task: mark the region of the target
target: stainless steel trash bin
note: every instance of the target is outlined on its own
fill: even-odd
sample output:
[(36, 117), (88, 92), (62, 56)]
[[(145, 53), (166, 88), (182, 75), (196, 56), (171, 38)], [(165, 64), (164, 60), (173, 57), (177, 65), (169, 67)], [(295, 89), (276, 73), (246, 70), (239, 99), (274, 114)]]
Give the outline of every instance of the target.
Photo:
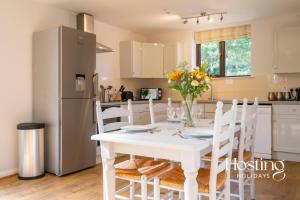
[(45, 125), (42, 123), (23, 123), (17, 125), (18, 132), (19, 148), (19, 179), (33, 179), (41, 177), (45, 175), (44, 170), (44, 131)]

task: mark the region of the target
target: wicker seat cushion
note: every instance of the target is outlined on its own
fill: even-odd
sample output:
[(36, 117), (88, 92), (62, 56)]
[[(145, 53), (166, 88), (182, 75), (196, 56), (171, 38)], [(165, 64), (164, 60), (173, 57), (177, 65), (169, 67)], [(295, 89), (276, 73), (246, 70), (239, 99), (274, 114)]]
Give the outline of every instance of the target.
[[(158, 161), (147, 159), (133, 159), (132, 161), (128, 160), (124, 161), (120, 164), (115, 165), (116, 172), (116, 176), (125, 178), (138, 180), (141, 179), (141, 175), (145, 175), (149, 178), (152, 177), (161, 172), (161, 170), (165, 169), (169, 166), (169, 162), (165, 161)], [(127, 169), (125, 168), (127, 162), (129, 164)], [(123, 166), (120, 169), (119, 166)], [(134, 165), (137, 167), (133, 168)], [(131, 164), (133, 162), (136, 164)]]
[[(160, 178), (160, 183), (161, 185), (170, 187), (178, 189), (182, 189), (184, 188), (184, 184), (185, 178), (184, 173), (182, 169), (179, 165), (175, 165), (173, 169), (163, 174)], [(207, 193), (209, 192), (209, 188), (210, 170), (201, 168), (198, 172), (197, 179), (199, 192)], [(217, 177), (217, 190), (220, 190), (224, 185), (227, 176), (225, 172), (224, 171), (220, 173), (219, 173)]]

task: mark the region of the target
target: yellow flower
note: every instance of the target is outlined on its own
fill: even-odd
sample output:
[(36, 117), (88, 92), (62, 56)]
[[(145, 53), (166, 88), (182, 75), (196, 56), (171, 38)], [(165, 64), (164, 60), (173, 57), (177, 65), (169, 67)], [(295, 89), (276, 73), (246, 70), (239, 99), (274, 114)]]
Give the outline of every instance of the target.
[(198, 75), (200, 71), (197, 69), (196, 69), (191, 72), (192, 76), (197, 76), (197, 73)]
[(205, 77), (207, 75), (205, 73), (199, 70), (193, 70), (191, 74), (192, 76), (192, 78), (194, 78), (198, 80), (199, 81)]
[(175, 71), (171, 71), (168, 75), (168, 79), (172, 81), (176, 81), (181, 79), (182, 73), (181, 71), (173, 70)]

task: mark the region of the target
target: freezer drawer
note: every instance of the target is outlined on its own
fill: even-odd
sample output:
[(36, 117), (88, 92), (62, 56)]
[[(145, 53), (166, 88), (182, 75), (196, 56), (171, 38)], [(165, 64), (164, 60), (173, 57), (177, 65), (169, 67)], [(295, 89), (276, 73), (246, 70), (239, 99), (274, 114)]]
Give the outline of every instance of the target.
[(60, 175), (61, 175), (73, 172), (89, 167), (96, 165), (96, 143), (90, 139), (92, 134), (96, 134), (96, 124), (94, 118), (94, 104), (92, 99), (62, 99), (61, 102), (61, 133), (60, 137), (61, 141), (60, 152)]

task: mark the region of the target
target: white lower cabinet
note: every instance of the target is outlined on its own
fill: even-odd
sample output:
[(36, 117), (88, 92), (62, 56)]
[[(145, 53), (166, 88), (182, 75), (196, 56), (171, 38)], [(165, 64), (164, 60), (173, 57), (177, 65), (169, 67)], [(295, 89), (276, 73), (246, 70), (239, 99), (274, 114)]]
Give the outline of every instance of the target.
[[(136, 125), (142, 125), (149, 124), (151, 122), (150, 117), (149, 104), (147, 103), (143, 104), (133, 104), (132, 109), (133, 107), (133, 124)], [(128, 119), (126, 118), (122, 118), (121, 121), (128, 121)], [(127, 109), (127, 105), (123, 105), (120, 107)]]
[(272, 107), (270, 106), (259, 106), (257, 112), (257, 118), (256, 131), (254, 147), (254, 155), (255, 157), (260, 158), (271, 159), (272, 155), (272, 117), (271, 113), (272, 111)]
[(150, 112), (135, 112), (133, 118), (133, 124), (137, 125), (141, 125), (150, 124), (151, 120), (150, 119)]
[[(300, 147), (299, 143), (300, 139), (300, 106), (294, 106), (278, 107), (274, 106), (273, 127), (273, 141), (274, 145), (273, 150), (275, 151), (291, 153), (300, 153)], [(277, 112), (275, 112), (279, 110), (281, 111), (281, 113)]]

